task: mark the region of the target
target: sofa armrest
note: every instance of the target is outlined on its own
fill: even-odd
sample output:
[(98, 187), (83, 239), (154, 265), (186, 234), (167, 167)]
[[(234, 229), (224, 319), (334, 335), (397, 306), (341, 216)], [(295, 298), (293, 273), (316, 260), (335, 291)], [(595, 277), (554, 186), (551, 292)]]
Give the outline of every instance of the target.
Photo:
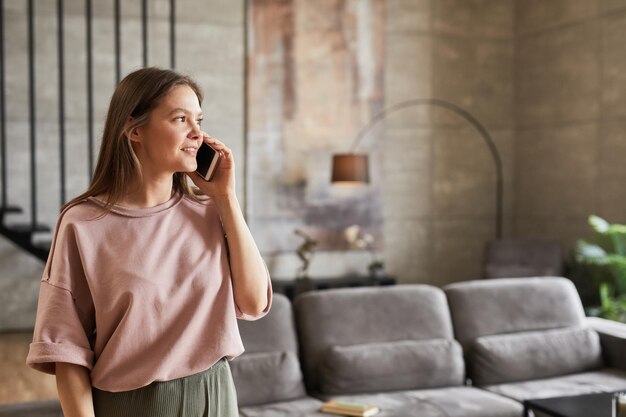
[(626, 324), (596, 317), (590, 317), (586, 319), (589, 326), (599, 333), (603, 354), (603, 356), (608, 366), (626, 371)]

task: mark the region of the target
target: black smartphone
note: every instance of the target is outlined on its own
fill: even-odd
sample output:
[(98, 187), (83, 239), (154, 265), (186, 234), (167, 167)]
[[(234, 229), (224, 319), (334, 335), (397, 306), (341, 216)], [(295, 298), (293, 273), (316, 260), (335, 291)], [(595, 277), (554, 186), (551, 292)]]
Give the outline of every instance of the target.
[(209, 145), (203, 142), (198, 150), (196, 154), (197, 168), (196, 172), (201, 176), (207, 181), (211, 181), (211, 180), (217, 169), (221, 158), (221, 154)]

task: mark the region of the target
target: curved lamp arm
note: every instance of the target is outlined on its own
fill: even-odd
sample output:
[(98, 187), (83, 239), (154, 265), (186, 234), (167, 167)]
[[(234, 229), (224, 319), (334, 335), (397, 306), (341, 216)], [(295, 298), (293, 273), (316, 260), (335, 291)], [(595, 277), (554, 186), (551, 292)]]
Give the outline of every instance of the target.
[[(502, 238), (503, 208), (503, 179), (502, 164), (500, 155), (494, 142), (486, 129), (475, 117), (465, 110), (454, 104), (443, 100), (430, 98), (423, 99), (412, 99), (400, 102), (385, 109), (373, 116), (369, 123), (359, 130), (353, 142), (350, 153), (354, 154), (361, 141), (373, 126), (390, 114), (405, 108), (414, 106), (427, 105), (444, 108), (460, 116), (471, 124), (480, 134), (485, 143), (489, 149), (495, 165), (496, 171), (496, 235), (498, 239)], [(367, 169), (367, 164), (364, 168)]]

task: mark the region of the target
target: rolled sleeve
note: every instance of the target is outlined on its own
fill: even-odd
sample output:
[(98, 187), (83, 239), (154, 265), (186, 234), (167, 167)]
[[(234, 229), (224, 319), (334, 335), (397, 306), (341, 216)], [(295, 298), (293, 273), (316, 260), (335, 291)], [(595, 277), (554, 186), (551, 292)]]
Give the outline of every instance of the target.
[(91, 370), (94, 363), (94, 353), (88, 337), (94, 330), (88, 313), (84, 312), (76, 305), (73, 295), (70, 290), (56, 286), (44, 280), (41, 284), (35, 328), (26, 363), (33, 369), (50, 374), (55, 374), (55, 363), (60, 362), (82, 365)]
[(55, 365), (57, 362), (70, 363), (83, 366), (91, 370), (93, 366), (94, 352), (90, 349), (82, 348), (73, 344), (67, 343), (39, 342), (35, 342), (30, 344), (30, 349), (28, 357), (29, 361), (29, 366), (36, 370), (50, 374), (55, 374)]

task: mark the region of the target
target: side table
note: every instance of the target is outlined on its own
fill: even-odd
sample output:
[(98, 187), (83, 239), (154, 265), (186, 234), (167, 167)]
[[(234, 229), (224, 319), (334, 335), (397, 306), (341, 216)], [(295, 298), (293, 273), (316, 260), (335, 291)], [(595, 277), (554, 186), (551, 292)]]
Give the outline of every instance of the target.
[(380, 286), (395, 285), (396, 281), (395, 277), (389, 276), (349, 275), (350, 276), (299, 279), (272, 279), (272, 285), (274, 292), (284, 294), (292, 301), (298, 295), (305, 292), (313, 290), (320, 290), (334, 288), (373, 286)]

